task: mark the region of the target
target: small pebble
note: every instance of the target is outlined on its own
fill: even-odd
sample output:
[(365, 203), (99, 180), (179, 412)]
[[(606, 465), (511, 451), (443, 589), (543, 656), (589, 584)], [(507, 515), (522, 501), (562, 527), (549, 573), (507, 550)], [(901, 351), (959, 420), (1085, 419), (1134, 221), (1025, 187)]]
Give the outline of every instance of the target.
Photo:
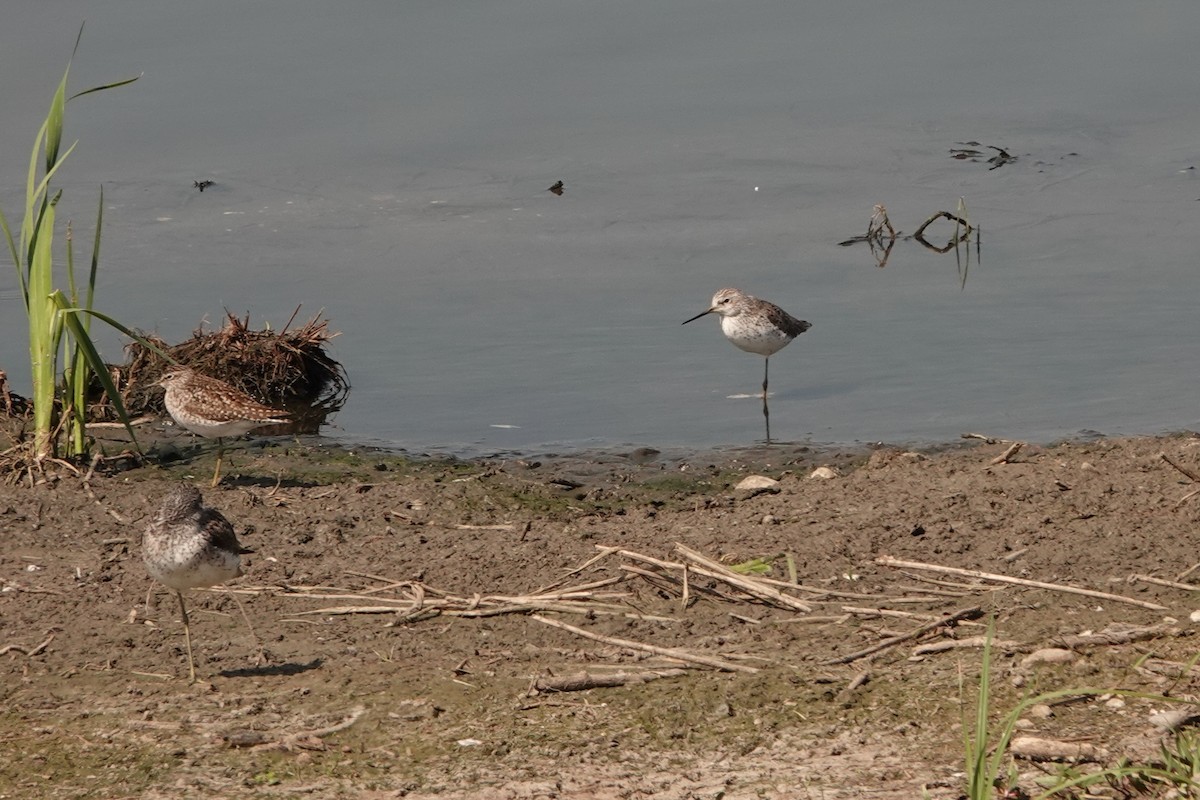
[(743, 491), (768, 490), (772, 489), (778, 486), (779, 482), (771, 478), (760, 475), (751, 475), (741, 480), (735, 487), (736, 490)]
[(1044, 704), (1036, 704), (1031, 706), (1028, 711), (1029, 715), (1035, 719), (1046, 719), (1051, 717), (1054, 715), (1051, 706)]
[(1021, 661), (1021, 666), (1026, 667), (1041, 663), (1069, 663), (1075, 659), (1075, 655), (1073, 651), (1060, 648), (1044, 648), (1032, 652)]

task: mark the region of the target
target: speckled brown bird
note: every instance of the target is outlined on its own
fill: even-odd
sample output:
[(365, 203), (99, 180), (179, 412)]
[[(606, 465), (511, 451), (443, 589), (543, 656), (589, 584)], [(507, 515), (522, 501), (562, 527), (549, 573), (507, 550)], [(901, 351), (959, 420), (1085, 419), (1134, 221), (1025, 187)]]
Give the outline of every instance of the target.
[(216, 438), (218, 442), (217, 462), (212, 482), (213, 488), (219, 483), (223, 448), (223, 437), (241, 435), (264, 425), (287, 422), (287, 412), (261, 404), (240, 390), (225, 382), (199, 373), (187, 367), (175, 367), (162, 374), (157, 384), (165, 389), (164, 405), (175, 422), (191, 432), (206, 438)]
[(195, 683), (195, 667), (190, 638), (190, 630), (183, 590), (222, 584), (241, 575), (241, 555), (254, 552), (241, 546), (229, 521), (219, 511), (203, 506), (201, 492), (191, 484), (181, 483), (173, 488), (144, 532), (142, 540), (143, 561), (151, 577), (174, 591), (178, 598), (184, 630), (189, 663), (189, 679)]

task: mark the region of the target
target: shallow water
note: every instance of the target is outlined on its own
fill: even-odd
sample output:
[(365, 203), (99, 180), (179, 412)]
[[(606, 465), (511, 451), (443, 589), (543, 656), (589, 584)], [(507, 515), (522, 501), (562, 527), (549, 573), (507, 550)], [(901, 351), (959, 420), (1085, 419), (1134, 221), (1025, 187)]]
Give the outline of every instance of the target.
[[(1151, 433), (1195, 425), (1195, 297), (1200, 286), (1192, 231), (1198, 207), (1194, 39), (1200, 6), (1132, 8), (1116, 3), (1011, 4), (1003, 13), (945, 3), (872, 4), (555, 2), (159, 4), (130, 0), (105, 5), (102, 17), (80, 1), (10, 8), (0, 35), (3, 104), (0, 206), (16, 225), (29, 147), (82, 19), (90, 17), (71, 76), (74, 90), (144, 72), (137, 84), (72, 102), (67, 137), (81, 142), (62, 173), (63, 214), (90, 231), (99, 183), (105, 186), (104, 248), (97, 307), (174, 341), (228, 310), (279, 326), (303, 303), (301, 316), (325, 309), (354, 389), (327, 434), (352, 442), (459, 452), (746, 446), (764, 437), (759, 400), (762, 358), (735, 350), (708, 319), (681, 328), (721, 286), (734, 285), (777, 303), (814, 327), (771, 360), (771, 433), (785, 442), (944, 441), (966, 431), (1045, 440), (1081, 432)], [(900, 240), (880, 270), (865, 245), (837, 246), (864, 229), (876, 202), (905, 234), (961, 196), (983, 235), (964, 288), (955, 259)], [(23, 322), (11, 272), (0, 284), (0, 362), (19, 392), (27, 387)], [(949, 150), (968, 140), (1004, 147), (1019, 158), (1002, 168), (951, 159)], [(204, 177), (217, 183), (202, 194), (191, 183)], [(115, 336), (104, 352), (120, 359)], [(545, 191), (561, 178), (564, 196)]]

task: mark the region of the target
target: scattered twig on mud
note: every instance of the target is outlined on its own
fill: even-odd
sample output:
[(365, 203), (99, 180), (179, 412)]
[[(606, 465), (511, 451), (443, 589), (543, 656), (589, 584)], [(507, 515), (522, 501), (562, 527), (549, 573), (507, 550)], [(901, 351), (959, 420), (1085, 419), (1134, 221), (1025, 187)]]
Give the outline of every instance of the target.
[(1190, 567), (1179, 574), (1175, 578), (1176, 581), (1182, 581), (1190, 576), (1198, 570), (1200, 570), (1200, 562), (1197, 562)]
[(1097, 746), (1084, 741), (1058, 741), (1029, 736), (1017, 736), (1012, 739), (1009, 745), (1009, 751), (1013, 757), (1033, 761), (1074, 762), (1102, 762), (1108, 759), (1107, 751)]
[(620, 547), (613, 547), (597, 546), (601, 552), (596, 555), (579, 566), (572, 569), (566, 572), (563, 577), (566, 578), (577, 574), (610, 555), (619, 551)]
[(1179, 582), (1162, 579), (1147, 575), (1136, 574), (1130, 577), (1130, 581), (1141, 581), (1167, 587), (1191, 591), (1200, 591), (1200, 585)]
[(1200, 483), (1200, 475), (1188, 468), (1180, 464), (1163, 452), (1159, 454), (1160, 459), (1176, 469), (1194, 483)]
[(1171, 678), (1192, 677), (1200, 677), (1200, 667), (1194, 664), (1156, 658), (1145, 658), (1138, 661), (1134, 668), (1140, 673), (1166, 676)]
[(458, 530), (491, 531), (514, 531), (516, 526), (510, 523), (504, 524), (493, 524), (483, 525), (461, 524), (456, 524), (448, 527)]
[(658, 679), (685, 675), (688, 670), (681, 668), (669, 668), (636, 672), (622, 671), (606, 675), (599, 675), (583, 671), (571, 675), (552, 677), (537, 677), (525, 694), (526, 697), (534, 697), (541, 693), (556, 693), (587, 690), (594, 688), (607, 688), (649, 682)]
[[(971, 593), (994, 590), (996, 588), (979, 582), (965, 583), (955, 581), (939, 580), (931, 577), (909, 572), (903, 572), (902, 574), (911, 579), (923, 583), (927, 583), (951, 589), (960, 590), (966, 593)], [(919, 591), (927, 591), (924, 588)], [(961, 593), (955, 596), (963, 596)]]
[(345, 570), (344, 574), (357, 577), (361, 577), (390, 584), (396, 583), (396, 579), (391, 577), (386, 577), (368, 573), (351, 570)]
[[(913, 649), (912, 654), (915, 656), (940, 653), (956, 649), (983, 647), (989, 643), (988, 636), (975, 636), (962, 639), (948, 640), (919, 645)], [(1022, 647), (1021, 643), (1009, 640), (991, 639), (990, 644), (993, 651), (1013, 651)]]
[(1200, 493), (1200, 489), (1196, 489), (1189, 492), (1183, 496), (1176, 502), (1174, 507), (1177, 507), (1181, 505), (1189, 499), (1195, 496)]
[(810, 615), (780, 620), (775, 620), (774, 624), (796, 623), (819, 624), (843, 624), (853, 618), (853, 614), (848, 614), (834, 615), (814, 616)]
[(61, 591), (49, 588), (33, 587), (26, 586), (5, 580), (2, 585), (5, 591), (15, 591), (33, 594), (41, 594), (62, 595), (66, 593)]
[(721, 580), (734, 586), (766, 603), (785, 607), (804, 612), (812, 612), (812, 606), (788, 595), (748, 576), (743, 576), (677, 542), (675, 548), (686, 560), (692, 563), (691, 570)]
[(1004, 452), (990, 461), (988, 466), (992, 466), (1002, 464), (1009, 463), (1009, 459), (1013, 456), (1024, 446), (1024, 442), (1016, 441), (1011, 444)]
[(875, 559), (876, 564), (898, 568), (920, 569), (981, 579), (1069, 593), (1130, 604), (1157, 611), (1167, 611), (1167, 607), (1157, 604), (1113, 594), (1080, 588), (1067, 585), (1028, 580), (975, 570), (957, 568), (902, 560), (887, 556), (882, 556)]
[(26, 649), (24, 646), (13, 644), (6, 645), (0, 648), (0, 656), (11, 652), (18, 652), (28, 657), (33, 657), (38, 655), (55, 639), (55, 634), (51, 633), (42, 643), (30, 649)]
[[(934, 589), (918, 587), (901, 587), (901, 590), (919, 592), (937, 597), (948, 598), (961, 598), (980, 591), (986, 591), (988, 587), (984, 586), (971, 591), (955, 591), (940, 589)], [(899, 602), (929, 602), (929, 597), (921, 596), (916, 599), (908, 598), (899, 598)]]
[(907, 633), (891, 637), (864, 649), (836, 658), (820, 662), (824, 665), (851, 663), (856, 660), (921, 636), (940, 627), (952, 625), (961, 620), (968, 619), (976, 619), (984, 614), (981, 607), (975, 606), (960, 610), (950, 615), (937, 619)]
[(101, 453), (97, 453), (93, 458), (86, 473), (83, 478), (84, 485), (90, 489), (89, 485), (90, 481), (94, 474), (96, 469), (103, 457)]
[[(626, 576), (619, 575), (565, 588), (518, 596), (476, 594), (470, 597), (455, 596), (414, 581), (393, 581), (386, 585), (358, 592), (347, 592), (326, 587), (293, 587), (277, 596), (292, 598), (359, 601), (352, 603), (297, 612), (298, 616), (313, 615), (342, 616), (360, 614), (396, 614), (399, 621), (409, 623), (438, 616), (483, 617), (539, 611), (593, 615), (599, 614), (618, 615), (630, 618), (672, 622), (671, 618), (644, 614), (620, 602), (628, 596), (625, 592), (596, 591), (626, 580)], [(379, 596), (383, 591), (393, 591), (400, 595), (396, 597)], [(381, 576), (367, 575), (373, 580), (389, 580)], [(243, 589), (253, 594), (254, 589)]]
[(130, 521), (102, 502), (95, 494), (91, 486), (90, 481), (98, 464), (102, 462), (103, 458), (102, 454), (96, 454), (93, 458), (88, 470), (82, 479), (82, 485), (88, 497), (98, 506), (111, 516), (119, 523), (123, 525), (128, 525)]
[(880, 608), (869, 608), (846, 606), (842, 606), (842, 610), (850, 614), (863, 617), (891, 617), (931, 621), (936, 619), (941, 620), (940, 616), (928, 614), (920, 614), (896, 610)]
[[(685, 571), (716, 579), (736, 588), (765, 604), (810, 613), (812, 606), (771, 587), (766, 580), (742, 576), (678, 543), (675, 548), (691, 563), (671, 562), (627, 550), (618, 551), (620, 556), (668, 571), (660, 576), (673, 582), (680, 581), (669, 573), (677, 572), (683, 575)], [(690, 580), (682, 584), (690, 592)], [(721, 594), (713, 593), (728, 599), (734, 599)], [(782, 582), (772, 581), (776, 586)], [(794, 588), (791, 584), (781, 584)]]
[[(321, 740), (326, 737), (345, 730), (355, 724), (366, 712), (365, 706), (357, 706), (351, 710), (344, 720), (331, 726), (285, 735), (274, 741), (254, 744), (253, 749), (259, 751), (270, 750), (288, 752), (293, 752), (298, 749), (313, 750), (325, 750), (325, 743)], [(232, 746), (237, 746), (232, 737), (226, 737)]]
[(749, 673), (757, 673), (759, 669), (733, 663), (718, 658), (692, 653), (678, 649), (661, 647), (594, 633), (553, 619), (534, 614), (530, 618), (545, 624), (562, 629), (593, 640), (619, 647), (653, 653), (689, 663), (700, 664), (724, 671), (733, 671)]
[(1030, 549), (1026, 547), (1027, 548), (1021, 548), (1002, 557), (1003, 561), (1010, 563), (1025, 554)]
[(857, 689), (869, 682), (871, 678), (871, 674), (870, 670), (863, 670), (853, 677), (843, 689), (839, 693), (839, 698), (846, 699)]
[(1166, 624), (1160, 624), (1144, 627), (1134, 627), (1122, 629), (1114, 629), (1106, 628), (1096, 633), (1058, 636), (1051, 639), (1051, 646), (1072, 649), (1079, 647), (1105, 645), (1117, 645), (1157, 638), (1178, 635), (1181, 630)]

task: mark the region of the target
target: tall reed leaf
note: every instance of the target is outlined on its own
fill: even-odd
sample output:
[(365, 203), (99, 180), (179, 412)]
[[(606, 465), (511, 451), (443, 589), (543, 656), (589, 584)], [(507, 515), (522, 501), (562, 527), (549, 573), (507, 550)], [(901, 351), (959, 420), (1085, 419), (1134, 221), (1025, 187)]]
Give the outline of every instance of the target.
[[(54, 287), (53, 254), (57, 205), (62, 192), (51, 192), (51, 181), (77, 144), (62, 149), (70, 61), (54, 93), (48, 113), (37, 134), (27, 172), (25, 206), (19, 241), (15, 241), (6, 218), (0, 212), (0, 223), (18, 276), (27, 314), (34, 411), (33, 448), (35, 463), (56, 454), (55, 417), (60, 405), (69, 415), (68, 455), (78, 457), (86, 454), (87, 446), (84, 424), (86, 389), (94, 373), (100, 381), (132, 436), (133, 432), (119, 396), (90, 336), (90, 316), (80, 317), (80, 312), (91, 312), (99, 258), (100, 231), (103, 218), (103, 192), (100, 201), (87, 285), (82, 293), (75, 279), (70, 224), (67, 233), (67, 295)], [(74, 97), (130, 83), (137, 77), (88, 89)], [(58, 366), (64, 343), (66, 347), (62, 385), (59, 393)], [(77, 51), (83, 30), (81, 26), (72, 55)]]

